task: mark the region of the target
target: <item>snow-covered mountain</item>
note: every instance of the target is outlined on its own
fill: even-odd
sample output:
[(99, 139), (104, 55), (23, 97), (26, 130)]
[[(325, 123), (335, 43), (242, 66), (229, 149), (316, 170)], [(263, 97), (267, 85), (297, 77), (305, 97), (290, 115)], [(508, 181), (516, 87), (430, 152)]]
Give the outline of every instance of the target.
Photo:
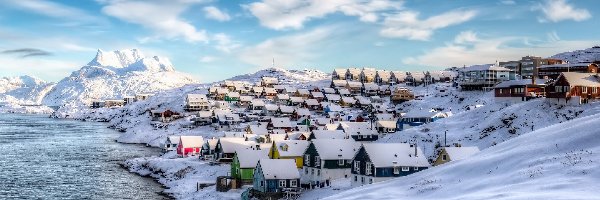
[(29, 76), (20, 76), (16, 77), (8, 77), (0, 78), (0, 102), (15, 104), (40, 104), (44, 96), (54, 87), (55, 83), (47, 82), (35, 77)]
[(550, 57), (553, 58), (560, 59), (564, 61), (568, 61), (571, 63), (585, 63), (589, 62), (600, 61), (600, 46), (594, 46), (594, 47), (582, 50), (577, 50), (570, 52), (566, 52), (557, 54)]
[(317, 70), (303, 69), (305, 70), (291, 70), (280, 68), (268, 68), (266, 69), (260, 70), (254, 73), (236, 76), (227, 80), (240, 81), (244, 81), (252, 83), (260, 82), (262, 77), (274, 77), (279, 79), (280, 84), (293, 85), (311, 83), (324, 80), (331, 80), (330, 74)]
[[(600, 188), (600, 162), (600, 153), (600, 140), (596, 126), (600, 121), (600, 113), (554, 125), (522, 135), (484, 150), (470, 158), (452, 162), (404, 177), (362, 187), (358, 187), (329, 197), (326, 199), (598, 199)], [(324, 197), (311, 196), (314, 199)]]
[(95, 58), (79, 70), (75, 71), (69, 76), (60, 81), (43, 99), (42, 103), (46, 105), (82, 104), (89, 104), (95, 100), (121, 98), (128, 95), (133, 95), (137, 93), (153, 93), (183, 86), (187, 84), (196, 83), (198, 82), (189, 75), (175, 71), (174, 67), (168, 59), (156, 56), (152, 57), (145, 57), (143, 53), (136, 49), (127, 49), (118, 51), (106, 52), (99, 49)]

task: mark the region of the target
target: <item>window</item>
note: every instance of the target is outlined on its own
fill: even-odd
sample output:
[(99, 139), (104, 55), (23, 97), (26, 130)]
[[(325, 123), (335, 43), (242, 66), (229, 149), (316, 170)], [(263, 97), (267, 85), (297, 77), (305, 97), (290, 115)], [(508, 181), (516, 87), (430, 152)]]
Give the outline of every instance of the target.
[(341, 159), (338, 161), (338, 165), (343, 166), (344, 165), (344, 161), (345, 160)]
[(408, 171), (411, 169), (408, 167), (402, 167), (402, 171)]
[(570, 87), (568, 86), (563, 86), (563, 92), (570, 92)]
[(562, 92), (562, 86), (555, 86), (555, 92)]
[(397, 166), (393, 167), (393, 173), (395, 174), (399, 174), (399, 167), (395, 167)]
[(263, 187), (264, 186), (264, 182), (266, 181), (260, 181), (260, 186)]
[(354, 177), (354, 181), (357, 182), (358, 180), (358, 176), (355, 175)]
[(321, 162), (320, 161), (320, 157), (319, 156), (315, 156), (315, 166), (318, 167), (320, 166)]
[(317, 172), (317, 176), (320, 176), (321, 174), (321, 172), (318, 168)]
[(369, 184), (372, 184), (373, 182), (373, 178), (370, 178), (369, 180)]
[(309, 174), (309, 172), (308, 168), (305, 168), (305, 174)]
[(360, 161), (354, 161), (354, 168), (357, 174), (361, 173), (360, 172)]
[(365, 175), (370, 175), (372, 170), (371, 168), (372, 166), (370, 162), (367, 162), (366, 165)]
[(311, 175), (314, 175), (315, 173), (314, 169), (311, 169)]
[(583, 87), (582, 85), (581, 89), (582, 87), (581, 91), (582, 89), (582, 93), (587, 93), (587, 87)]
[(446, 161), (447, 159), (447, 155), (443, 154), (445, 155), (442, 155), (442, 161)]
[(297, 187), (297, 180), (290, 180), (290, 186), (293, 187)]
[(304, 163), (306, 166), (310, 166), (310, 163), (309, 165), (310, 161), (310, 155), (308, 154), (306, 154), (304, 159)]
[(418, 167), (414, 167), (414, 169), (413, 167), (414, 171), (418, 171), (419, 170)]
[(361, 177), (361, 183), (364, 183), (365, 182), (365, 178), (363, 177)]
[(591, 89), (591, 93), (596, 94), (597, 92), (597, 87), (592, 87)]
[(286, 181), (284, 180), (279, 180), (279, 187), (286, 187)]

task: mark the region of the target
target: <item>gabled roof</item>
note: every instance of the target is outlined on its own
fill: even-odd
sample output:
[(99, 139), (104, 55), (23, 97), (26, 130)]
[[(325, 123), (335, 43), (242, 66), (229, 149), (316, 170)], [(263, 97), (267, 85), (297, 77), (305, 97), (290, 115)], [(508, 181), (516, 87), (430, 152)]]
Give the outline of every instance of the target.
[(301, 97), (290, 97), (290, 101), (294, 103), (300, 103), (304, 102), (304, 99)]
[(353, 158), (355, 154), (358, 150), (361, 144), (353, 140), (343, 139), (316, 139), (311, 141), (316, 149), (319, 155), (321, 160), (337, 160), (341, 159), (348, 160)]
[(331, 88), (323, 88), (324, 93), (327, 94), (332, 94), (336, 93), (335, 89)]
[(304, 116), (310, 116), (311, 114), (311, 113), (308, 109), (304, 108), (297, 108), (295, 111), (297, 115)]
[(278, 92), (273, 88), (264, 88), (264, 92), (268, 94), (275, 94)]
[(277, 94), (277, 96), (276, 96), (278, 100), (288, 100), (290, 98), (288, 94)]
[(198, 111), (197, 117), (201, 118), (205, 118), (210, 117), (212, 116), (212, 112), (210, 111)]
[(310, 93), (311, 92), (307, 89), (298, 89), (297, 92), (302, 95), (309, 95)]
[(221, 146), (223, 153), (234, 153), (239, 150), (244, 149), (252, 149), (256, 143), (252, 141), (245, 141), (245, 138), (236, 137), (232, 137), (230, 138), (219, 138)]
[(280, 107), (274, 104), (265, 104), (264, 107), (266, 110), (271, 111), (275, 111)]
[(365, 90), (378, 90), (379, 88), (380, 87), (376, 84), (371, 82), (372, 83), (364, 83), (363, 86)]
[(181, 144), (183, 148), (189, 148), (200, 147), (203, 145), (204, 141), (202, 136), (180, 136), (180, 146)]
[(341, 98), (341, 96), (336, 94), (326, 94), (326, 98), (330, 101), (339, 101)]
[(385, 120), (379, 120), (381, 121), (377, 121), (377, 125), (380, 127), (389, 128), (396, 128), (396, 123), (398, 122), (394, 121), (388, 120), (383, 121)]
[(364, 143), (363, 146), (371, 161), (375, 167), (391, 167), (395, 166), (424, 167), (429, 167), (430, 165), (427, 160), (426, 156), (425, 156), (420, 148), (416, 148), (417, 152), (417, 156), (415, 156), (415, 148), (410, 145), (406, 143)]
[(311, 94), (314, 98), (323, 98), (324, 96), (325, 95), (321, 92), (318, 92), (312, 91)]
[(254, 168), (257, 166), (257, 162), (261, 159), (268, 159), (268, 154), (269, 150), (262, 150), (244, 149), (240, 149), (236, 151), (236, 155), (240, 165), (240, 168)]
[(361, 82), (355, 81), (347, 81), (347, 86), (351, 88), (361, 88), (363, 84)]
[(452, 161), (461, 160), (469, 157), (479, 152), (480, 150), (479, 151), (478, 147), (444, 147), (445, 150), (448, 155)]
[(347, 81), (345, 80), (334, 80), (332, 81), (334, 86), (337, 87), (344, 87), (346, 85)]
[(208, 146), (210, 150), (214, 150), (217, 144), (219, 139), (215, 138), (213, 138), (206, 140), (204, 145), (203, 143), (203, 146), (209, 145)]
[(262, 135), (264, 135), (268, 134), (267, 125), (265, 122), (264, 124), (260, 125), (248, 125), (248, 126), (250, 130), (253, 134)]
[(251, 102), (252, 105), (255, 106), (265, 106), (265, 104), (263, 100), (261, 99), (253, 99)]
[(285, 134), (281, 133), (281, 134), (274, 133), (272, 134), (268, 134), (268, 136), (271, 140), (272, 141), (281, 141), (286, 140), (286, 138), (287, 134)]
[(290, 113), (290, 114), (294, 112), (294, 107), (290, 106), (286, 106), (283, 105), (279, 106), (280, 111), (283, 113)]
[(338, 88), (338, 93), (341, 95), (347, 95), (351, 94), (349, 90), (345, 88), (340, 88), (339, 90)]
[(254, 87), (252, 88), (253, 92), (263, 92), (264, 91), (264, 87)]
[(178, 144), (180, 141), (180, 136), (169, 136), (168, 135), (167, 140), (166, 142), (172, 144)]
[(386, 113), (382, 114), (380, 113), (375, 115), (376, 119), (381, 120), (391, 121), (395, 119), (393, 114), (388, 114)]
[(303, 156), (303, 155), (307, 148), (310, 143), (311, 142), (309, 142), (305, 140), (281, 140), (275, 142), (275, 146), (277, 149), (281, 157), (294, 157)]
[(304, 102), (309, 106), (319, 105), (319, 102), (315, 99), (306, 99)]
[(245, 102), (249, 102), (253, 100), (253, 97), (251, 96), (240, 96), (239, 99), (240, 101)]
[(240, 94), (237, 92), (231, 92), (227, 93), (228, 98), (229, 97), (238, 98), (240, 97)]
[(343, 102), (352, 104), (356, 103), (356, 100), (352, 97), (342, 97), (342, 100)]
[(600, 80), (597, 74), (595, 73), (588, 73), (568, 72), (562, 72), (561, 74), (557, 80), (561, 78), (560, 77), (564, 77), (566, 81), (571, 85), (569, 86), (577, 86), (596, 87), (600, 87)]
[(187, 94), (187, 102), (208, 102), (208, 100), (205, 94)]
[(299, 171), (297, 169), (294, 159), (260, 159), (259, 164), (263, 175), (265, 179), (299, 179), (300, 177)]

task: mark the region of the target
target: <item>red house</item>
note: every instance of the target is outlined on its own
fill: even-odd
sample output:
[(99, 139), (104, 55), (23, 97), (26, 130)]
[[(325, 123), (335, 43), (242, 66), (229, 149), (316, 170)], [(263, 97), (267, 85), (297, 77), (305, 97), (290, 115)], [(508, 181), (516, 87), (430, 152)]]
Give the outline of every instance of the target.
[(204, 143), (203, 138), (202, 136), (180, 136), (180, 141), (177, 147), (177, 154), (182, 157), (192, 156), (196, 155), (200, 155), (201, 149)]

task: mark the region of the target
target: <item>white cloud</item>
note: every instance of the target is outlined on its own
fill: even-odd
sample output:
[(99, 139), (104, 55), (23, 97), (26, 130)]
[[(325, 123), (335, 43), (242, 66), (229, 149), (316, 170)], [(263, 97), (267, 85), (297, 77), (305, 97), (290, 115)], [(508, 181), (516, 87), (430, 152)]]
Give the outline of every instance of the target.
[(83, 10), (73, 7), (62, 4), (44, 0), (21, 0), (17, 1), (4, 1), (0, 2), (0, 4), (10, 6), (16, 8), (25, 10), (30, 11), (34, 13), (60, 19), (64, 19), (73, 21), (77, 21), (77, 23), (74, 22), (70, 24), (79, 25), (82, 23), (93, 23), (102, 24), (106, 22), (105, 20), (95, 16), (89, 14)]
[(305, 63), (312, 61), (314, 59), (318, 58), (319, 54), (318, 52), (320, 44), (326, 41), (331, 32), (331, 28), (318, 28), (310, 31), (297, 34), (283, 36), (266, 40), (254, 46), (248, 47), (241, 51), (239, 57), (241, 61), (260, 67), (270, 67), (273, 59), (275, 59), (275, 64), (279, 67), (294, 65), (296, 66)]
[(227, 21), (231, 20), (231, 16), (226, 13), (213, 6), (206, 6), (208, 7), (204, 7), (203, 9), (205, 13), (205, 17), (209, 19), (213, 19), (219, 21)]
[(296, 29), (301, 29), (305, 23), (313, 19), (320, 18), (333, 13), (339, 12), (349, 16), (357, 16), (361, 21), (368, 22), (374, 22), (378, 20), (379, 16), (379, 11), (394, 10), (402, 9), (402, 2), (387, 0), (377, 0), (373, 1), (359, 0), (290, 0), (286, 1), (272, 0), (264, 0), (260, 2), (256, 2), (243, 6), (259, 19), (261, 25), (275, 30)]
[(504, 5), (514, 5), (517, 3), (513, 0), (501, 0), (500, 3)]
[(237, 49), (242, 46), (241, 45), (240, 43), (231, 39), (230, 36), (224, 33), (218, 33), (213, 36), (213, 39), (216, 43), (215, 48), (220, 51), (226, 53), (231, 53), (233, 49), (234, 50)]
[(57, 60), (53, 58), (32, 58), (24, 59), (8, 56), (0, 56), (0, 63), (3, 63), (0, 66), (0, 70), (3, 76), (9, 76), (32, 75), (43, 79), (49, 81), (58, 81), (67, 76), (74, 70), (76, 70), (82, 64), (75, 62), (69, 61)]
[(422, 20), (418, 20), (419, 12), (413, 11), (403, 11), (396, 14), (386, 16), (384, 22), (384, 26), (380, 33), (383, 37), (398, 38), (403, 38), (411, 40), (429, 40), (435, 30), (462, 23), (470, 20), (477, 15), (477, 11), (473, 10), (456, 10), (447, 12)]
[(546, 0), (543, 4), (539, 4), (533, 7), (532, 10), (541, 10), (544, 15), (543, 17), (538, 17), (538, 19), (541, 23), (550, 21), (553, 22), (557, 22), (566, 20), (581, 21), (591, 18), (591, 15), (587, 9), (581, 8), (576, 8), (568, 3), (567, 0)]
[(205, 63), (209, 63), (214, 61), (218, 58), (211, 56), (203, 56), (200, 58), (200, 62)]
[(181, 38), (189, 42), (207, 42), (209, 39), (205, 30), (198, 30), (190, 23), (179, 17), (190, 5), (197, 3), (202, 3), (202, 1), (178, 0), (180, 1), (146, 1), (124, 0), (109, 1), (102, 9), (102, 12), (109, 15), (130, 23), (138, 24), (154, 31), (156, 35), (151, 37), (144, 38), (144, 40), (153, 39), (159, 39), (164, 38), (173, 40)]
[(496, 60), (501, 61), (515, 60), (527, 55), (534, 55), (546, 57), (562, 52), (578, 49), (589, 48), (593, 41), (568, 41), (556, 40), (536, 41), (531, 44), (529, 38), (522, 37), (478, 38), (475, 33), (463, 32), (456, 36), (453, 42), (448, 43), (443, 46), (437, 47), (419, 56), (402, 59), (404, 64), (424, 66), (433, 66), (442, 67), (470, 65), (479, 64), (494, 63)]

